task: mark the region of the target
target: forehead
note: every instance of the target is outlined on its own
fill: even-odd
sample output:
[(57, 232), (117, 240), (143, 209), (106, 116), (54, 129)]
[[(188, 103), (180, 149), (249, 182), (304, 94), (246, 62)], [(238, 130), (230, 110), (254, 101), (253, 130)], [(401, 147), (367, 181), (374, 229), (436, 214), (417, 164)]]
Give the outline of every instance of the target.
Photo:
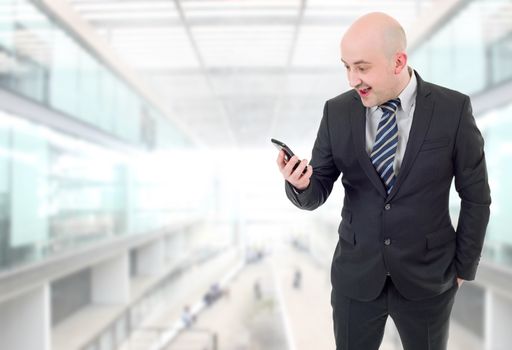
[(381, 60), (382, 48), (381, 46), (382, 42), (375, 33), (369, 33), (356, 36), (351, 32), (342, 39), (340, 44), (341, 54), (341, 58), (344, 63), (351, 64), (376, 63)]

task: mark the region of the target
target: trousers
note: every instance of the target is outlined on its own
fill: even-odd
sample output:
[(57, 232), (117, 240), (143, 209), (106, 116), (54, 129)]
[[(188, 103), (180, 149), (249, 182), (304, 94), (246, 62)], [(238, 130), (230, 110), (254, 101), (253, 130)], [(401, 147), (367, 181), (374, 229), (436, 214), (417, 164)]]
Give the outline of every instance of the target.
[(331, 304), (333, 309), (334, 333), (336, 345), (336, 350), (377, 350), (382, 342), (385, 326), (388, 316), (391, 317), (397, 328), (404, 350), (446, 350), (449, 332), (449, 324), (450, 316), (458, 286), (455, 281), (453, 287), (441, 294), (433, 297), (417, 301), (413, 301), (406, 299), (401, 295), (393, 284), (391, 276), (388, 275), (384, 288), (377, 298), (371, 301), (359, 301), (345, 296), (333, 289), (331, 295)]

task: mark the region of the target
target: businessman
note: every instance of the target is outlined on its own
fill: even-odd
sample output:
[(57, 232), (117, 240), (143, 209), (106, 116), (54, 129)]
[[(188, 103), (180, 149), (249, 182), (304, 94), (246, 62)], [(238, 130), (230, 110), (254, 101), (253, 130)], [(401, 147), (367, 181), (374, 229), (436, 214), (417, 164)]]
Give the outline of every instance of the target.
[[(463, 281), (475, 279), (489, 216), (490, 196), (484, 152), (484, 141), (475, 123), (469, 97), (461, 93), (424, 81), (417, 72), (408, 66), (405, 32), (396, 20), (384, 13), (371, 13), (356, 19), (341, 40), (341, 60), (345, 67), (351, 90), (326, 101), (309, 166), (307, 159), (300, 160), (295, 156), (286, 162), (283, 151), (278, 154), (277, 164), (285, 180), (286, 194), (293, 204), (302, 209), (314, 210), (325, 202), (340, 174), (345, 193), (338, 232), (339, 238), (334, 254), (331, 269), (333, 322), (337, 350), (367, 350), (378, 349), (382, 341), (386, 321), (389, 315), (396, 325), (405, 350), (446, 350), (449, 328), (449, 319), (456, 292)], [(449, 215), (449, 192), (453, 177), (461, 202), (461, 209), (455, 230)]]

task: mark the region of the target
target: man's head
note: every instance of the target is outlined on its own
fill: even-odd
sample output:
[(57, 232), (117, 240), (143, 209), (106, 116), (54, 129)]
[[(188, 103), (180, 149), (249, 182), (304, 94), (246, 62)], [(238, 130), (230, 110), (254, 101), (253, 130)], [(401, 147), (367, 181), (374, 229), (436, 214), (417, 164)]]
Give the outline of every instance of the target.
[(362, 16), (351, 25), (341, 40), (341, 59), (347, 70), (348, 83), (359, 93), (363, 104), (367, 107), (377, 106), (391, 99), (396, 98), (409, 82), (409, 75), (407, 66), (406, 43), (405, 33), (401, 25), (393, 18), (383, 13), (375, 12)]

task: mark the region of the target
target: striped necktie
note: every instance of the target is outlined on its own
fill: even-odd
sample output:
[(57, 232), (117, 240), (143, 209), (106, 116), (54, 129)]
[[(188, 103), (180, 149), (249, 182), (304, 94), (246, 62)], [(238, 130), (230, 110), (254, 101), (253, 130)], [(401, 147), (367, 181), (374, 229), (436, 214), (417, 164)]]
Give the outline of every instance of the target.
[(398, 137), (398, 129), (396, 119), (396, 112), (400, 103), (400, 99), (396, 98), (388, 101), (385, 103), (379, 106), (383, 112), (381, 119), (379, 123), (375, 142), (370, 157), (373, 164), (376, 170), (380, 176), (386, 188), (388, 196), (391, 191), (396, 179), (393, 167), (395, 155), (397, 149)]

